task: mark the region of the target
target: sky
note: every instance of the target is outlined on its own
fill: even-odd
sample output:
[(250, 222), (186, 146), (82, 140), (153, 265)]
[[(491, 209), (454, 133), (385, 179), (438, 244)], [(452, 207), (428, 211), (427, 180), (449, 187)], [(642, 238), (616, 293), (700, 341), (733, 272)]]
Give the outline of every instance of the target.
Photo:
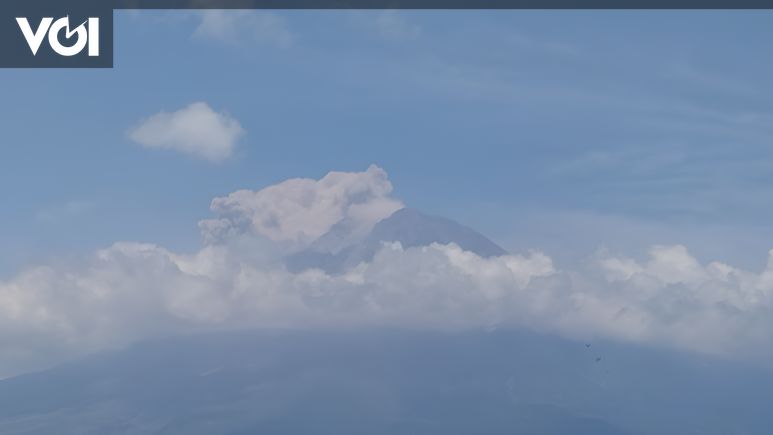
[[(0, 287), (17, 288), (44, 265), (59, 265), (51, 277), (95, 277), (93, 268), (79, 269), (82, 258), (153, 254), (170, 260), (186, 274), (185, 263), (201, 256), (219, 221), (230, 230), (251, 221), (254, 231), (292, 251), (344, 218), (366, 228), (402, 204), (472, 226), (514, 254), (498, 262), (461, 256), (466, 262), (515, 273), (516, 287), (558, 271), (579, 270), (600, 255), (612, 282), (643, 274), (660, 279), (659, 285), (634, 280), (630, 288), (648, 292), (678, 284), (695, 290), (727, 272), (712, 261), (750, 271), (734, 289), (742, 292), (763, 284), (773, 234), (770, 175), (773, 110), (772, 62), (767, 55), (773, 17), (770, 12), (452, 11), (116, 11), (114, 70), (0, 70), (0, 113), (4, 146), (0, 150), (0, 195), (6, 202), (0, 217)], [(341, 179), (368, 185), (365, 206), (354, 211), (321, 204), (330, 220), (295, 221), (293, 211), (265, 218), (278, 225), (259, 226), (257, 216), (282, 201), (288, 178), (321, 179), (331, 171), (342, 171)], [(624, 338), (667, 337), (673, 330), (644, 331), (633, 325)], [(382, 265), (371, 265), (378, 280), (395, 280), (386, 252)], [(339, 179), (331, 198), (359, 201)], [(716, 351), (726, 346), (683, 337), (696, 343), (688, 348)], [(548, 327), (566, 331), (587, 320), (590, 310), (574, 322)], [(453, 247), (441, 247), (428, 254), (457, 258)], [(306, 180), (301, 189), (328, 189)], [(279, 185), (278, 196), (261, 189)], [(610, 330), (596, 324), (591, 333)], [(487, 323), (475, 314), (471, 323)]]
[[(605, 244), (621, 250), (640, 250), (651, 241), (696, 245), (696, 255), (760, 268), (764, 261), (771, 209), (764, 199), (769, 192), (770, 61), (764, 56), (771, 15), (767, 12), (689, 12), (389, 11), (269, 12), (202, 15), (193, 11), (152, 12), (116, 11), (114, 70), (5, 70), (0, 73), (0, 113), (5, 119), (0, 191), (10, 204), (0, 218), (4, 246), (0, 274), (5, 276), (52, 255), (92, 249), (115, 240), (153, 240), (185, 250), (197, 247), (195, 222), (206, 215), (210, 198), (241, 188), (256, 188), (297, 176), (318, 177), (330, 170), (362, 170), (372, 163), (384, 167), (395, 182), (398, 195), (412, 206), (468, 223), (512, 249), (547, 247), (577, 250), (579, 255)], [(127, 133), (137, 122), (162, 111), (174, 111), (200, 101), (237, 119), (244, 131), (230, 158), (219, 162), (137, 147)]]

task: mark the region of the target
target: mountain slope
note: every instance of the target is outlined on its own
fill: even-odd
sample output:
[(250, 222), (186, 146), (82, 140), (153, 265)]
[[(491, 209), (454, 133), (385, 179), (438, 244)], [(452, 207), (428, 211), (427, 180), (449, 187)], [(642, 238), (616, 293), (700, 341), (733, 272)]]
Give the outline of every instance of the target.
[(474, 230), (451, 220), (442, 217), (427, 215), (409, 208), (403, 208), (375, 225), (364, 244), (386, 241), (400, 242), (405, 247), (425, 246), (434, 243), (446, 244), (455, 243), (465, 250), (473, 252), (483, 257), (500, 256), (507, 253), (504, 249)]
[(168, 434), (172, 435), (265, 434), (511, 434), (515, 433), (585, 435), (640, 434), (767, 434), (773, 419), (766, 406), (773, 400), (773, 377), (766, 371), (702, 357), (597, 341), (592, 346), (528, 332), (477, 332), (452, 334), (373, 330), (347, 333), (285, 331), (229, 333), (187, 337), (142, 344), (123, 351), (98, 356), (43, 372), (0, 381), (0, 434)]
[(341, 272), (362, 262), (370, 260), (384, 242), (399, 242), (405, 248), (429, 245), (433, 243), (447, 244), (455, 243), (465, 250), (473, 252), (483, 257), (498, 256), (508, 254), (504, 249), (474, 230), (449, 219), (424, 214), (409, 208), (403, 208), (376, 224), (366, 237), (348, 246), (341, 247), (341, 240), (345, 240), (345, 228), (334, 227), (331, 231), (322, 236), (307, 249), (288, 258), (287, 263), (290, 270), (297, 271), (310, 268), (319, 268), (332, 273)]

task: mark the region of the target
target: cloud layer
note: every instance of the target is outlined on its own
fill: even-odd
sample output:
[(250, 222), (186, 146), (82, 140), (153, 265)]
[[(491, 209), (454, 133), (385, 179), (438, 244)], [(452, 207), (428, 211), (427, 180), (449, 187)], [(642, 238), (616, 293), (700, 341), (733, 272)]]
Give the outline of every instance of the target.
[(539, 252), (484, 258), (452, 243), (406, 248), (397, 243), (384, 243), (373, 258), (336, 275), (316, 269), (290, 273), (284, 264), (285, 257), (338, 227), (353, 243), (375, 223), (403, 205), (389, 195), (392, 187), (383, 169), (373, 166), (360, 173), (332, 172), (319, 180), (294, 179), (257, 191), (240, 191), (211, 202), (216, 218), (201, 222), (205, 243), (198, 252), (182, 254), (154, 245), (121, 241), (77, 263), (32, 267), (0, 285), (0, 374), (8, 374), (73, 355), (164, 335), (218, 329), (262, 327), (307, 328), (386, 326), (451, 330), (525, 327), (579, 339), (600, 337), (696, 351), (753, 358), (769, 355), (773, 345), (773, 258), (761, 273), (748, 272), (720, 263), (701, 264), (682, 246), (653, 246), (645, 262), (600, 252), (586, 265), (560, 269), (548, 255)]
[(161, 112), (147, 118), (129, 131), (129, 138), (135, 142), (147, 148), (168, 149), (184, 153), (215, 162), (224, 160), (231, 156), (236, 147), (237, 141), (245, 132), (238, 121), (224, 112), (217, 113), (205, 102), (196, 102), (174, 112)]

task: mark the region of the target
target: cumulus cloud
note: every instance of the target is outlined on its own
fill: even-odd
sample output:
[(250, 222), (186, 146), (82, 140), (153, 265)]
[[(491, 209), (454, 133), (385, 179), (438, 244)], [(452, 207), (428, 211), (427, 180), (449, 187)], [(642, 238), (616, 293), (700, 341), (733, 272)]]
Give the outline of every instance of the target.
[[(57, 349), (65, 355), (92, 351), (122, 345), (137, 340), (190, 331), (255, 327), (284, 328), (387, 326), (457, 329), (491, 324), (507, 319), (501, 303), (518, 297), (533, 279), (554, 273), (550, 259), (539, 253), (484, 259), (450, 244), (404, 249), (398, 244), (384, 246), (371, 261), (337, 276), (314, 269), (291, 274), (278, 262), (245, 258), (231, 245), (209, 246), (192, 255), (179, 255), (152, 244), (118, 243), (97, 253), (76, 269), (43, 266), (31, 269), (0, 285), (0, 335), (3, 343), (23, 343), (49, 358), (57, 356), (49, 354)], [(5, 347), (0, 346), (1, 359), (9, 365)], [(0, 372), (14, 369), (0, 365)]]
[(288, 29), (284, 20), (279, 16), (273, 13), (265, 11), (230, 10), (207, 10), (199, 12), (201, 20), (194, 33), (194, 37), (230, 44), (253, 43), (282, 48), (290, 46), (295, 39), (294, 34)]
[(406, 248), (396, 242), (385, 242), (373, 257), (336, 274), (313, 268), (294, 273), (284, 266), (287, 244), (307, 246), (308, 242), (345, 221), (355, 222), (350, 227), (356, 234), (402, 205), (390, 196), (391, 186), (384, 170), (374, 166), (361, 173), (332, 172), (319, 180), (295, 179), (257, 191), (241, 191), (213, 201), (212, 210), (221, 217), (201, 224), (208, 241), (196, 253), (177, 253), (156, 245), (127, 242), (117, 243), (76, 263), (33, 267), (0, 284), (0, 375), (7, 374), (62, 358), (168, 334), (236, 328), (310, 328), (386, 326), (450, 330), (523, 327), (580, 339), (600, 337), (696, 351), (753, 358), (768, 357), (773, 346), (773, 251), (767, 267), (761, 273), (747, 272), (719, 262), (701, 264), (682, 246), (654, 246), (645, 261), (599, 252), (586, 267), (559, 268), (548, 255), (538, 252), (485, 258), (451, 243)]
[(147, 148), (168, 149), (184, 153), (215, 162), (225, 160), (233, 154), (237, 141), (245, 132), (238, 121), (226, 113), (214, 111), (206, 102), (196, 102), (174, 112), (161, 112), (151, 116), (141, 122), (129, 131), (129, 136), (131, 140)]
[(605, 278), (604, 291), (577, 291), (576, 296), (579, 306), (595, 314), (595, 319), (585, 324), (590, 328), (612, 336), (670, 345), (719, 354), (738, 353), (746, 356), (770, 354), (773, 344), (771, 331), (773, 310), (773, 249), (769, 255), (767, 267), (760, 273), (745, 271), (720, 262), (701, 264), (681, 245), (651, 247), (648, 261), (640, 263), (622, 256), (603, 256), (598, 265)]
[(362, 235), (371, 229), (373, 225), (404, 206), (401, 202), (389, 196), (393, 188), (384, 170), (372, 164), (366, 171), (357, 173), (331, 172), (319, 180), (305, 179), (292, 179), (258, 191), (240, 190), (225, 197), (215, 198), (211, 204), (211, 210), (219, 217), (199, 222), (206, 241), (210, 242), (245, 233), (258, 234), (277, 242), (284, 242), (295, 247), (304, 247), (327, 232), (335, 225), (347, 226), (353, 236)]

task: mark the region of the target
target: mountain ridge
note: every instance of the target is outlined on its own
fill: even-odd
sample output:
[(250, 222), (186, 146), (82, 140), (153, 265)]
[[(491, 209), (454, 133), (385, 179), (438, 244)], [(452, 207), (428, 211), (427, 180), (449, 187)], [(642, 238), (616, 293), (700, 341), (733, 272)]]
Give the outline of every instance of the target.
[(370, 261), (384, 242), (398, 242), (405, 248), (424, 246), (434, 243), (447, 244), (453, 243), (468, 251), (473, 252), (485, 258), (507, 254), (506, 250), (473, 229), (446, 218), (432, 215), (428, 215), (411, 208), (403, 208), (396, 211), (386, 218), (376, 223), (369, 233), (360, 239), (346, 246), (340, 247), (339, 242), (348, 238), (338, 232), (345, 230), (340, 227), (335, 227), (312, 243), (307, 249), (288, 257), (287, 264), (290, 271), (299, 271), (311, 268), (318, 268), (330, 273), (340, 273), (364, 261)]

